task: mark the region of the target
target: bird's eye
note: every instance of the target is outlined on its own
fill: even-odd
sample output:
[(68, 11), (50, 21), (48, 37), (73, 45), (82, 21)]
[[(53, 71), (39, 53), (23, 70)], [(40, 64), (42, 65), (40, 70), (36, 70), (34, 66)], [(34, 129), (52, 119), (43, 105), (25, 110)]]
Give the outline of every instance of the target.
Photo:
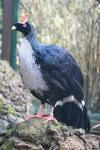
[(26, 27), (26, 24), (23, 24), (23, 27)]

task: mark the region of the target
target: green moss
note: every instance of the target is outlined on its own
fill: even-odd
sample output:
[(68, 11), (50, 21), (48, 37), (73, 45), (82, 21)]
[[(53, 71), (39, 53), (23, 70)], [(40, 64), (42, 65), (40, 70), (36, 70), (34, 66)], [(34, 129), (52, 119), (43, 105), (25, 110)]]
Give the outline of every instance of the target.
[(2, 112), (4, 104), (3, 105), (3, 101), (4, 100), (0, 99), (0, 112)]
[(16, 114), (16, 111), (14, 107), (10, 106), (8, 108), (8, 113), (14, 115)]
[(3, 143), (3, 139), (4, 138), (0, 137), (0, 145), (4, 144)]
[(10, 138), (8, 141), (1, 146), (0, 150), (13, 150), (14, 144), (12, 140)]
[(12, 127), (8, 129), (7, 131), (7, 135), (9, 138), (12, 134), (13, 136), (14, 130), (15, 132), (16, 127)]

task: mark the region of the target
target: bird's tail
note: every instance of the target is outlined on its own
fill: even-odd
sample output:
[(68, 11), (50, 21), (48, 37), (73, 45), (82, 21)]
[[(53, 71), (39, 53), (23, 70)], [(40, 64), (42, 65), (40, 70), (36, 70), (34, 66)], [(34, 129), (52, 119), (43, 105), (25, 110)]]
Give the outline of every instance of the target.
[(58, 121), (63, 123), (69, 126), (71, 126), (75, 128), (81, 128), (85, 130), (85, 132), (89, 132), (90, 130), (90, 122), (89, 117), (87, 112), (87, 108), (86, 107), (84, 103), (84, 105), (80, 103), (76, 100), (77, 101), (67, 101), (62, 103), (61, 101), (58, 101), (55, 106), (54, 110), (53, 114), (54, 112), (54, 116)]
[(84, 106), (83, 109), (83, 118), (81, 126), (81, 128), (85, 129), (86, 132), (89, 132), (91, 127), (90, 122), (89, 116), (87, 110), (86, 106)]

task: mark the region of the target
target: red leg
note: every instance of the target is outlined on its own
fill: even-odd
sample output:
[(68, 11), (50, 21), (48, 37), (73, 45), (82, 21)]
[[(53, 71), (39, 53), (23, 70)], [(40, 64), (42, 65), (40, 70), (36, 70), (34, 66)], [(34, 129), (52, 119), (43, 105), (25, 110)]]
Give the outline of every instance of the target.
[(25, 120), (29, 120), (33, 118), (45, 118), (43, 116), (44, 114), (45, 104), (41, 104), (39, 110), (36, 115), (30, 115), (25, 117)]
[(52, 109), (50, 115), (46, 116), (44, 116), (44, 119), (47, 119), (43, 122), (46, 123), (49, 121), (53, 121), (57, 122), (58, 121), (54, 118), (53, 113), (54, 107), (50, 108)]

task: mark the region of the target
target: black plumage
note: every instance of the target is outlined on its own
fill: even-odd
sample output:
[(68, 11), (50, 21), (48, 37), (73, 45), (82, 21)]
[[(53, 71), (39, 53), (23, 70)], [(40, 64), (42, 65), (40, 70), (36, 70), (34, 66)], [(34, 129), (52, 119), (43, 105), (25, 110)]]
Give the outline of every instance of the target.
[[(47, 85), (49, 88), (49, 90), (47, 91), (43, 91), (43, 95), (40, 94), (40, 98), (38, 99), (41, 99), (45, 101), (48, 99), (52, 105), (54, 105), (56, 101), (63, 99), (65, 97), (72, 95), (74, 95), (76, 99), (80, 100), (79, 101), (83, 100), (83, 87), (82, 89), (80, 85), (82, 85), (84, 84), (83, 77), (79, 68), (76, 62), (70, 54), (63, 48), (56, 45), (43, 45), (39, 44), (37, 45), (33, 43), (34, 40), (33, 35), (31, 32), (30, 34), (26, 36), (26, 37), (31, 44), (32, 47), (35, 52), (36, 62), (36, 64), (40, 65), (42, 76), (43, 74), (43, 79), (45, 80)], [(39, 98), (39, 93), (37, 93), (38, 95)]]
[[(78, 107), (78, 105), (74, 103), (74, 101), (64, 103), (62, 106), (57, 105), (54, 110), (54, 115), (57, 119), (57, 120), (62, 122), (68, 125), (72, 125), (73, 127), (80, 128), (80, 127), (86, 130), (87, 131), (89, 131), (90, 126), (86, 123), (89, 122), (89, 121), (86, 108), (82, 103), (84, 96), (83, 88), (84, 86), (84, 81), (83, 76), (79, 67), (77, 63), (73, 57), (68, 53), (68, 51), (61, 47), (57, 45), (47, 45), (39, 43), (36, 36), (36, 32), (33, 26), (28, 23), (28, 22), (24, 24), (18, 23), (14, 24), (15, 29), (19, 31), (20, 31), (24, 34), (26, 41), (29, 45), (30, 49), (30, 54), (28, 54), (28, 50), (26, 50), (27, 55), (25, 55), (29, 57), (25, 58), (24, 57), (24, 52), (20, 54), (20, 59), (23, 59), (21, 64), (22, 72), (23, 76), (24, 76), (23, 79), (27, 86), (29, 86), (31, 93), (35, 96), (40, 100), (42, 104), (47, 103), (48, 103), (53, 106), (57, 103), (56, 102), (60, 100), (63, 101), (64, 98), (73, 95), (74, 97), (82, 107), (82, 109)], [(30, 66), (28, 62), (32, 64), (30, 65), (34, 67), (28, 70), (28, 68), (30, 68)], [(24, 70), (26, 69), (23, 67), (27, 67), (26, 72), (27, 76), (26, 77)], [(33, 73), (34, 79), (33, 81), (32, 76), (29, 75)], [(80, 125), (79, 121), (81, 124), (85, 124), (84, 125)], [(28, 78), (28, 74), (29, 76), (31, 78)], [(38, 75), (38, 78), (35, 76)], [(34, 71), (36, 70), (37, 72)]]
[(75, 128), (81, 128), (85, 130), (87, 132), (91, 131), (90, 130), (90, 122), (89, 117), (88, 115), (86, 106), (83, 107), (83, 109), (79, 109), (81, 108), (79, 107), (73, 102), (68, 102), (66, 103), (62, 106), (59, 105), (55, 107), (54, 112), (54, 116), (58, 121), (63, 123), (69, 126), (71, 126)]

